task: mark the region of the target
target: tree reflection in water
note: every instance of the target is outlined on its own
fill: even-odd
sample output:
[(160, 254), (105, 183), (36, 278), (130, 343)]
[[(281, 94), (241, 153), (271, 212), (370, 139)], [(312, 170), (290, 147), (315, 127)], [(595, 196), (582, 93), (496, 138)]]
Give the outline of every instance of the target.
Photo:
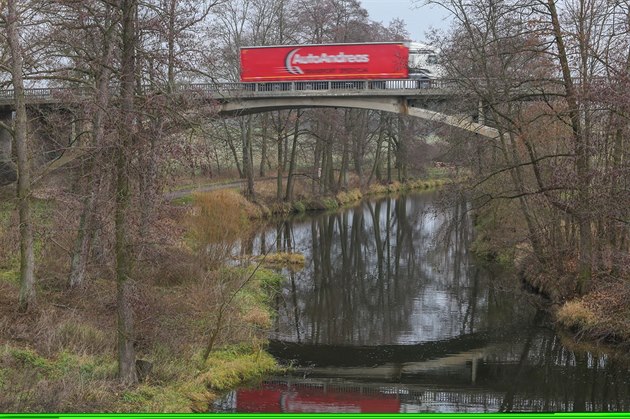
[(488, 278), (471, 260), (468, 249), (472, 228), (465, 201), (445, 211), (436, 211), (434, 194), (418, 194), (363, 203), (359, 206), (339, 213), (321, 214), (311, 218), (279, 221), (273, 230), (260, 234), (254, 247), (266, 252), (268, 243), (278, 243), (279, 251), (301, 251), (306, 257), (306, 267), (299, 272), (286, 272), (288, 280), (278, 304), (279, 314), (274, 338), (294, 342), (346, 345), (377, 345), (410, 344), (447, 339), (488, 329), (495, 323), (489, 316), (500, 312), (512, 316), (512, 311), (490, 306), (514, 307), (509, 301), (493, 299), (492, 290), (479, 284)]
[[(466, 201), (460, 201), (448, 208), (437, 209), (434, 194), (419, 194), (368, 202), (341, 212), (281, 221), (242, 247), (266, 252), (277, 244), (281, 251), (297, 251), (306, 255), (306, 267), (298, 272), (285, 271), (287, 280), (277, 302), (278, 316), (269, 351), (282, 358), (297, 360), (298, 365), (309, 365), (303, 372), (312, 379), (300, 384), (307, 388), (329, 381), (348, 395), (352, 393), (343, 386), (363, 386), (353, 407), (365, 405), (365, 387), (378, 396), (396, 394), (399, 411), (630, 411), (630, 377), (627, 359), (566, 349), (554, 331), (544, 325), (544, 316), (528, 303), (528, 298), (518, 290), (504, 287), (513, 281), (500, 281), (502, 273), (484, 270), (475, 264), (468, 250), (473, 231)], [(300, 393), (293, 377), (276, 380), (268, 392), (275, 395), (288, 391), (283, 400), (302, 401), (317, 409), (316, 399), (321, 401), (323, 409), (330, 409), (336, 393)], [(270, 406), (285, 409), (272, 400)], [(350, 403), (344, 395), (345, 407)], [(227, 408), (238, 411), (237, 405)]]

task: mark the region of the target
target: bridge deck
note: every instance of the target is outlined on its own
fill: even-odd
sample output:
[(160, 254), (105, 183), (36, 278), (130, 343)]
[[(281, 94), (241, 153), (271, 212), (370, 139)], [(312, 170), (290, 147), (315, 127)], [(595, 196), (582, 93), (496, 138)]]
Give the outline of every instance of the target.
[[(179, 84), (172, 89), (176, 94), (192, 94), (219, 101), (280, 97), (337, 97), (342, 96), (365, 97), (374, 97), (443, 98), (455, 95), (450, 81), (443, 80), (345, 80), (343, 81), (308, 81), (286, 82), (242, 83), (211, 83)], [(25, 89), (26, 102), (31, 105), (46, 104), (69, 104), (86, 100), (93, 96), (95, 90), (85, 87), (49, 87)], [(14, 101), (14, 93), (12, 89), (0, 90), (0, 109), (12, 109)], [(157, 86), (145, 86), (142, 90), (144, 95), (154, 95), (166, 93), (166, 88), (161, 89)]]

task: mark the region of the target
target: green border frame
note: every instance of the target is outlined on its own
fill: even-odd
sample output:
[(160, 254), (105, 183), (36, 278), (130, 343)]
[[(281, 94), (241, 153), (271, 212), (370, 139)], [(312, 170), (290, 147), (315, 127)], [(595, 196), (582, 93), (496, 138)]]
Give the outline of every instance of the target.
[(308, 414), (290, 413), (275, 413), (271, 414), (265, 413), (215, 413), (193, 414), (168, 414), (152, 413), (148, 414), (130, 413), (95, 414), (91, 413), (28, 414), (22, 413), (0, 413), (0, 419), (37, 419), (106, 418), (167, 419), (215, 418), (219, 416), (237, 416), (241, 418), (255, 418), (259, 419), (270, 418), (296, 418), (315, 417), (320, 419), (329, 418), (348, 418), (352, 417), (369, 418), (391, 418), (403, 416), (421, 417), (425, 419), (445, 419), (468, 418), (472, 416), (490, 416), (494, 419), (500, 419), (517, 416), (521, 418), (554, 419), (587, 418), (630, 418), (630, 412), (618, 413), (591, 413), (586, 412), (582, 413), (431, 413), (389, 414), (321, 413)]

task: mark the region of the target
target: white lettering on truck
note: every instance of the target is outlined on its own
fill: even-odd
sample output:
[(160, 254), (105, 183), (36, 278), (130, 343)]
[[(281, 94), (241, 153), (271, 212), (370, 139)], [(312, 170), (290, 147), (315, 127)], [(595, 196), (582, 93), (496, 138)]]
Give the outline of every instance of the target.
[(289, 52), (286, 57), (285, 64), (287, 71), (292, 74), (304, 74), (303, 70), (298, 66), (301, 64), (319, 64), (342, 63), (367, 63), (371, 60), (369, 54), (347, 54), (344, 52), (340, 52), (334, 56), (326, 53), (302, 55), (298, 54), (300, 47)]

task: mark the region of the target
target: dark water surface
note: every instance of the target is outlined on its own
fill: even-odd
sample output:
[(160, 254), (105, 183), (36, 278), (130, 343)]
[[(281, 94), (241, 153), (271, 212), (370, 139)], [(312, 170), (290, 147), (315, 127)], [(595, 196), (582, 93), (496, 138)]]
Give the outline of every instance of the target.
[(600, 353), (584, 352), (565, 347), (535, 303), (534, 298), (517, 288), (515, 281), (500, 272), (484, 269), (470, 255), (473, 227), (464, 201), (445, 208), (437, 205), (436, 194), (426, 193), (366, 202), (355, 208), (336, 213), (297, 218), (276, 223), (245, 246), (259, 253), (277, 248), (306, 255), (306, 267), (298, 272), (285, 271), (287, 279), (277, 302), (278, 315), (268, 350), (280, 360), (296, 367), (291, 375), (270, 378), (257, 385), (235, 391), (215, 405), (216, 411), (257, 412), (471, 412), (526, 411), (630, 411), (630, 377), (629, 360)]

